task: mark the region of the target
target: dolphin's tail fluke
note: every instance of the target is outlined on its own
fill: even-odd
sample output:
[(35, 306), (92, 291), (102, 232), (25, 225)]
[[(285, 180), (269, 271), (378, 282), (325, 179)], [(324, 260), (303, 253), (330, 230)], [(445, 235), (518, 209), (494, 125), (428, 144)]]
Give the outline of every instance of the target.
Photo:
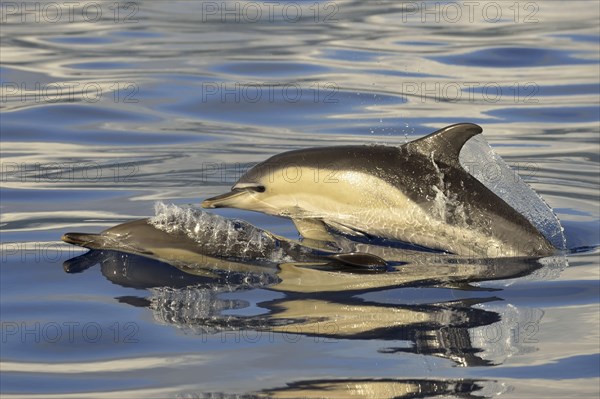
[(65, 233), (61, 238), (61, 240), (67, 243), (84, 247), (92, 249), (98, 249), (103, 247), (102, 242), (103, 244), (104, 238), (99, 234), (77, 233)]

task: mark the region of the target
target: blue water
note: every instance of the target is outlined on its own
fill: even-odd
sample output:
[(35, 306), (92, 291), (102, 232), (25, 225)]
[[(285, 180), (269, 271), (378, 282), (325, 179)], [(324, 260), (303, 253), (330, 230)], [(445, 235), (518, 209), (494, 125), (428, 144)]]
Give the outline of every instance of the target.
[[(600, 394), (599, 229), (600, 138), (599, 5), (597, 1), (485, 2), (474, 6), (472, 19), (464, 2), (281, 2), (273, 6), (260, 2), (79, 2), (70, 18), (66, 7), (55, 21), (56, 2), (5, 2), (0, 10), (1, 23), (2, 245), (0, 274), (1, 324), (0, 388), (4, 398), (71, 397), (209, 397), (213, 395), (279, 397), (412, 397), (593, 398)], [(525, 268), (504, 282), (482, 276), (476, 290), (427, 284), (427, 269), (404, 284), (378, 280), (377, 287), (319, 292), (319, 286), (343, 280), (344, 275), (324, 275), (310, 281), (315, 292), (293, 293), (261, 281), (231, 282), (232, 275), (211, 283), (204, 276), (191, 277), (165, 264), (117, 254), (89, 261), (88, 268), (68, 261), (86, 252), (59, 241), (66, 231), (98, 232), (121, 222), (153, 215), (154, 201), (199, 205), (203, 199), (225, 192), (248, 166), (282, 151), (314, 146), (366, 143), (402, 144), (453, 122), (479, 123), (489, 144), (547, 201), (562, 221), (569, 249), (568, 268)], [(215, 210), (219, 215), (238, 217), (290, 239), (298, 236), (289, 220), (236, 210)]]

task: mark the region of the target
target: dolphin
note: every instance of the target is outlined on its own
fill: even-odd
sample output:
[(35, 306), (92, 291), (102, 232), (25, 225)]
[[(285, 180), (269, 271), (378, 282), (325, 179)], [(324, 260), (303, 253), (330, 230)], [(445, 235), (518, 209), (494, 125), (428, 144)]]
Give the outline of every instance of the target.
[[(98, 234), (70, 232), (64, 234), (61, 238), (64, 242), (93, 250), (122, 252), (140, 256), (168, 263), (189, 274), (206, 277), (215, 277), (214, 271), (224, 271), (250, 273), (275, 273), (277, 265), (285, 261), (294, 261), (330, 263), (376, 271), (385, 270), (387, 262), (377, 255), (349, 250), (344, 253), (339, 253), (307, 247), (297, 242), (277, 236), (243, 221), (231, 220), (204, 212), (190, 210), (189, 215), (205, 222), (204, 229), (196, 229), (193, 239), (188, 235), (183, 227), (172, 223), (163, 224), (162, 228), (171, 227), (169, 232), (157, 227), (153, 219), (142, 219), (126, 222), (107, 229)], [(228, 229), (234, 225), (233, 231)]]
[[(258, 272), (274, 269), (257, 261), (252, 265), (225, 257), (234, 253), (220, 253), (200, 244), (182, 232), (166, 232), (157, 228), (150, 223), (148, 219), (140, 219), (117, 225), (105, 230), (98, 234), (69, 232), (64, 234), (61, 238), (64, 242), (94, 250), (112, 250), (141, 256), (166, 262), (188, 273), (208, 277), (215, 277), (211, 270), (232, 270), (244, 272)], [(249, 255), (254, 259), (260, 254), (256, 251), (252, 251)], [(268, 246), (274, 248), (274, 242), (269, 242)]]
[(448, 126), (422, 138), (397, 147), (378, 145), (358, 145), (311, 148), (291, 151), (276, 155), (248, 170), (233, 186), (230, 192), (202, 201), (203, 208), (231, 207), (291, 218), (303, 239), (332, 242), (332, 232), (354, 237), (377, 238), (403, 242), (462, 256), (481, 258), (532, 256), (544, 256), (554, 254), (557, 250), (532, 223), (463, 168), (458, 159), (464, 143), (482, 132), (482, 127), (470, 123), (462, 123)]

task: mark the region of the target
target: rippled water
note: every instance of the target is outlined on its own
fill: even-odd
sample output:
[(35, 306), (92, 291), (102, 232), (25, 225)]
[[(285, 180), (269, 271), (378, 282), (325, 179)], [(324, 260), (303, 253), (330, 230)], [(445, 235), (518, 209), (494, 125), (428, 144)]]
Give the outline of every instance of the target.
[[(208, 397), (215, 394), (284, 397), (500, 397), (531, 398), (597, 397), (599, 382), (598, 250), (599, 238), (599, 6), (596, 1), (546, 2), (281, 2), (79, 2), (73, 7), (54, 2), (2, 2), (1, 7), (2, 256), (1, 277), (2, 337), (1, 390), (6, 397)], [(284, 264), (278, 272), (251, 277), (228, 275), (191, 277), (165, 264), (115, 252), (68, 261), (85, 252), (59, 242), (62, 233), (75, 230), (97, 232), (120, 222), (152, 215), (155, 200), (190, 205), (227, 190), (247, 167), (281, 151), (312, 146), (364, 143), (401, 144), (448, 124), (465, 121), (481, 124), (491, 145), (554, 209), (563, 223), (570, 253), (566, 270), (532, 264), (495, 265), (493, 274), (474, 265), (403, 267), (392, 280), (385, 275), (310, 270)], [(234, 210), (217, 210), (220, 215), (240, 218), (285, 237), (296, 238), (294, 226), (287, 220)], [(477, 281), (479, 289), (468, 288), (464, 282)]]

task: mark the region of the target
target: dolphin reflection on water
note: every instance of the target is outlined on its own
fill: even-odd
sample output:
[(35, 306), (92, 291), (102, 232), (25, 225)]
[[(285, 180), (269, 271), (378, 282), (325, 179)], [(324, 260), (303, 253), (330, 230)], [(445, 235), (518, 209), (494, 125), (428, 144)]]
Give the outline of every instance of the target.
[(388, 398), (403, 399), (439, 397), (477, 398), (498, 396), (507, 389), (494, 381), (466, 379), (450, 379), (446, 380), (432, 379), (387, 379), (329, 379), (302, 381), (290, 383), (283, 387), (265, 390), (257, 394), (258, 398), (264, 397), (275, 398), (342, 398), (346, 397), (359, 398)]
[[(511, 336), (510, 329), (522, 319), (529, 322), (541, 319), (541, 312), (512, 306), (494, 307), (487, 305), (501, 301), (497, 291), (480, 289), (477, 293), (479, 297), (440, 302), (409, 304), (390, 304), (356, 298), (356, 294), (401, 287), (438, 287), (446, 285), (468, 289), (467, 282), (521, 277), (539, 271), (542, 266), (534, 261), (515, 260), (490, 268), (466, 264), (449, 268), (432, 265), (414, 265), (412, 272), (401, 278), (413, 266), (405, 264), (394, 271), (361, 273), (335, 265), (308, 263), (285, 264), (282, 269), (269, 273), (264, 270), (232, 272), (215, 272), (211, 276), (185, 273), (163, 262), (136, 255), (107, 250), (94, 250), (65, 262), (65, 271), (75, 274), (99, 263), (103, 275), (112, 282), (123, 286), (149, 289), (149, 297), (130, 296), (117, 298), (120, 302), (150, 308), (157, 322), (172, 325), (189, 333), (203, 336), (231, 331), (250, 330), (334, 339), (371, 339), (383, 342), (409, 341), (410, 345), (399, 346), (389, 345), (380, 348), (381, 353), (411, 353), (446, 358), (460, 366), (483, 366), (501, 363), (505, 357), (522, 351), (521, 343), (498, 338)], [(233, 316), (230, 311), (250, 307), (243, 294), (256, 287), (286, 293), (283, 298), (263, 302), (259, 305), (268, 313), (257, 316)], [(314, 285), (314, 289), (309, 291), (303, 288), (304, 284)], [(306, 280), (302, 278), (304, 270), (310, 272)], [(331, 279), (340, 279), (336, 285), (331, 284)], [(498, 345), (509, 345), (499, 350)], [(436, 276), (436, 270), (444, 271)]]
[(193, 397), (231, 399), (258, 399), (262, 398), (283, 399), (299, 398), (310, 399), (333, 399), (346, 398), (369, 399), (375, 398), (380, 399), (452, 398), (476, 399), (495, 397), (507, 391), (508, 387), (495, 381), (482, 379), (476, 380), (467, 378), (463, 379), (443, 379), (361, 378), (327, 379), (305, 380), (287, 383), (285, 387), (278, 387), (245, 394), (210, 393), (184, 392), (180, 397)]

